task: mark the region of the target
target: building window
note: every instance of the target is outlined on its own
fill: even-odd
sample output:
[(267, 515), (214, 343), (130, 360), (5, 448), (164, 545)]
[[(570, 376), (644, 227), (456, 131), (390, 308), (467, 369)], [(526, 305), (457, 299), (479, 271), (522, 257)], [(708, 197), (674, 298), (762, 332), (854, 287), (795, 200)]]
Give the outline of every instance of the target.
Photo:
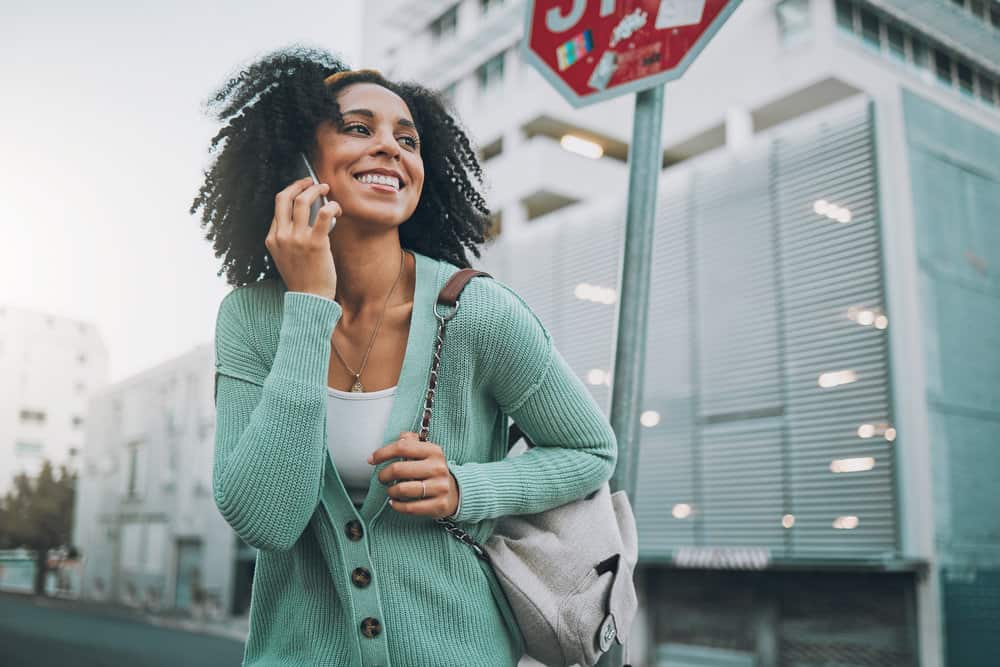
[(836, 11), (837, 23), (840, 28), (849, 32), (854, 32), (853, 12), (854, 6), (846, 0), (837, 0), (836, 5)]
[(499, 88), (502, 83), (504, 74), (504, 62), (505, 52), (500, 52), (486, 61), (477, 68), (476, 73), (479, 91), (485, 93), (491, 90)]
[[(893, 61), (902, 63), (920, 75), (923, 80), (948, 87), (967, 98), (995, 107), (1000, 106), (995, 76), (992, 72), (985, 71), (959, 53), (942, 44), (937, 43), (908, 26), (898, 23), (884, 14), (857, 0), (836, 0), (835, 6), (838, 27), (845, 33), (857, 39), (867, 47)], [(955, 4), (987, 16), (987, 8), (965, 1), (954, 0)], [(1000, 2), (994, 2), (990, 4), (1000, 7)]]
[(486, 235), (487, 239), (493, 239), (499, 237), (502, 232), (502, 210), (496, 210), (489, 217), (490, 225)]
[(454, 5), (433, 21), (430, 23), (430, 33), (434, 41), (439, 41), (449, 37), (457, 33), (458, 9), (457, 5)]
[(85, 364), (87, 360), (87, 358), (85, 354), (82, 353), (77, 356), (77, 362), (81, 364)]
[(83, 424), (84, 420), (81, 416), (75, 414), (72, 418), (72, 426), (75, 428), (79, 428)]
[(863, 42), (875, 49), (878, 50), (880, 46), (880, 38), (879, 23), (877, 15), (866, 9), (862, 8), (860, 13), (861, 35)]
[(503, 137), (498, 137), (497, 139), (482, 146), (479, 150), (479, 158), (481, 162), (485, 162), (501, 154), (503, 149)]
[(776, 11), (782, 43), (787, 47), (808, 40), (811, 30), (808, 0), (781, 0), (776, 6)]
[(25, 409), (20, 410), (20, 422), (23, 423), (44, 424), (46, 419), (46, 414), (44, 411)]
[(18, 457), (29, 457), (33, 458), (41, 456), (43, 451), (43, 447), (42, 443), (33, 441), (17, 441), (15, 445), (15, 455)]
[(886, 26), (886, 34), (887, 44), (890, 55), (901, 61), (905, 62), (906, 58), (905, 41), (905, 36), (903, 30), (898, 26), (890, 24)]
[(969, 97), (973, 96), (974, 84), (973, 73), (971, 67), (967, 64), (963, 62), (956, 62), (956, 71), (959, 91)]
[(495, 9), (501, 6), (505, 3), (505, 0), (480, 0), (480, 9), (482, 14), (486, 14)]
[(951, 85), (952, 81), (951, 70), (951, 60), (946, 53), (935, 49), (934, 56), (935, 72), (939, 81), (947, 85)]
[(125, 480), (125, 492), (128, 498), (137, 498), (145, 485), (145, 450), (140, 440), (136, 440), (128, 443), (126, 446), (127, 451), (126, 456), (127, 464), (127, 468)]
[(951, 0), (951, 4), (963, 9), (977, 19), (993, 29), (1000, 29), (1000, 3), (995, 0)]

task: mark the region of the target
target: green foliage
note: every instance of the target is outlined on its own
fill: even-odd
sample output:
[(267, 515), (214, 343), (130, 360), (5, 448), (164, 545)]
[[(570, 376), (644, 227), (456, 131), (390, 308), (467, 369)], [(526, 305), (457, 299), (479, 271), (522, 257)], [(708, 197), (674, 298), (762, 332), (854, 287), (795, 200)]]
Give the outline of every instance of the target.
[(26, 548), (36, 552), (39, 570), (36, 574), (36, 592), (40, 593), (39, 582), (44, 582), (44, 567), (45, 557), (50, 549), (69, 545), (71, 538), (73, 511), (77, 476), (64, 465), (60, 467), (59, 476), (55, 476), (51, 462), (45, 461), (37, 477), (33, 479), (23, 472), (14, 479), (13, 488), (0, 503), (0, 548)]

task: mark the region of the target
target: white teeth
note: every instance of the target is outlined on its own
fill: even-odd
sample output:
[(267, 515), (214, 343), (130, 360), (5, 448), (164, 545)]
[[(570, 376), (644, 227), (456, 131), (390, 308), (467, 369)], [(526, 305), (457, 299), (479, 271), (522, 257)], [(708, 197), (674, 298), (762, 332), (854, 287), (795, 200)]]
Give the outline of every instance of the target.
[(375, 183), (390, 186), (397, 190), (399, 189), (399, 179), (394, 177), (376, 174), (364, 174), (358, 177), (358, 180), (364, 183)]

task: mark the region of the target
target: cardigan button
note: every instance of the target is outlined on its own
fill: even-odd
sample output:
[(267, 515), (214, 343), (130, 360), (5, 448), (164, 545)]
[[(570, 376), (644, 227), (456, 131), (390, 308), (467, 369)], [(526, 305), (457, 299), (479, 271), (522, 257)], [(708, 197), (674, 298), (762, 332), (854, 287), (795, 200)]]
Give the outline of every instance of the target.
[(381, 625), (378, 619), (371, 617), (366, 617), (361, 623), (361, 633), (367, 638), (373, 638), (379, 635), (381, 631)]
[(356, 520), (350, 520), (345, 526), (345, 532), (348, 538), (352, 541), (358, 541), (362, 539), (363, 533), (362, 524)]
[(358, 567), (352, 571), (351, 579), (353, 584), (358, 587), (361, 588), (367, 587), (371, 581), (371, 574), (369, 570), (363, 567)]

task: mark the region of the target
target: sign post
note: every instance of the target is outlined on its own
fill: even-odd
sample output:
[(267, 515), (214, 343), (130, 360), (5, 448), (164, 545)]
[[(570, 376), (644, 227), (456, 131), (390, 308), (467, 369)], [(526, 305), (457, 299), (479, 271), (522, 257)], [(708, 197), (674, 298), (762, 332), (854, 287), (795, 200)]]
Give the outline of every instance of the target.
[[(664, 107), (664, 82), (680, 77), (739, 4), (741, 0), (528, 0), (522, 52), (527, 62), (537, 69), (569, 103), (577, 108), (636, 91), (632, 138), (629, 148), (629, 185), (624, 250), (620, 265), (621, 278), (611, 415), (610, 421), (619, 445), (619, 463), (610, 482), (611, 491), (625, 490), (634, 505), (646, 341), (648, 304), (657, 190), (662, 161), (661, 132)], [(599, 662), (600, 667), (620, 667), (623, 663), (622, 644), (615, 643)]]

